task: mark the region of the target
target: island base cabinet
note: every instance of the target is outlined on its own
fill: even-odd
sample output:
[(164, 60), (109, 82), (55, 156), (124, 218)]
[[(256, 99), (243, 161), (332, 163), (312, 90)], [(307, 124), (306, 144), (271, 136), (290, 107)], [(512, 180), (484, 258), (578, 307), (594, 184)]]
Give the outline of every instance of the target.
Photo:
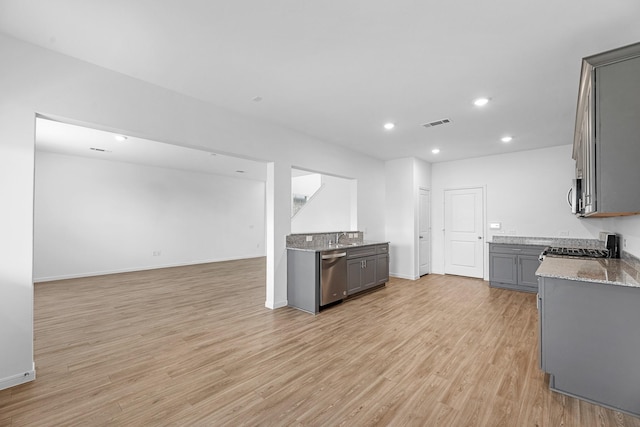
[(360, 260), (353, 260), (347, 262), (347, 275), (348, 279), (347, 286), (347, 296), (352, 295), (361, 291), (362, 287), (361, 275), (360, 271), (362, 268), (362, 264)]
[(320, 308), (319, 304), (320, 300), (319, 290), (320, 286), (320, 257), (318, 252), (287, 250), (287, 298), (289, 306), (314, 314), (319, 313)]
[(539, 295), (540, 313), (540, 365), (550, 376), (550, 386), (553, 390), (634, 415), (640, 417), (640, 364), (637, 360), (640, 350), (640, 288), (629, 287), (545, 277), (541, 277)]
[(386, 283), (389, 279), (389, 255), (378, 255), (377, 257), (376, 274), (377, 284), (382, 284)]
[(348, 249), (347, 254), (347, 295), (351, 296), (387, 282), (389, 278), (389, 265), (388, 244), (367, 246), (363, 248)]
[(377, 258), (374, 256), (352, 260), (347, 262), (347, 274), (348, 278), (347, 289), (347, 294), (351, 295), (375, 286), (377, 283)]

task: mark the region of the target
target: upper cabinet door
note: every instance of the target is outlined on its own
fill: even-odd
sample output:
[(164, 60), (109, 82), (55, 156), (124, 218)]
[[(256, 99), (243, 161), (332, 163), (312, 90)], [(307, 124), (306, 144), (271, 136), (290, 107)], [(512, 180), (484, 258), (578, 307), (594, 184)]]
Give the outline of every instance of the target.
[(640, 194), (634, 189), (640, 181), (640, 101), (640, 43), (633, 45), (585, 58), (583, 60), (575, 128), (573, 157), (576, 161), (576, 178), (581, 180), (581, 192), (579, 199), (578, 215), (604, 217), (636, 214), (640, 213)]

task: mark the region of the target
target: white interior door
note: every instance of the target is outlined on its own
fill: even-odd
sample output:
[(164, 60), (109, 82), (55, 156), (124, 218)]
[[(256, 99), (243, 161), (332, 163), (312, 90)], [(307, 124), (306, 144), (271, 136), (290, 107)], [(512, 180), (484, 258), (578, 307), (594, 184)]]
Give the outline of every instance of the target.
[(445, 190), (445, 273), (479, 278), (483, 278), (484, 256), (483, 209), (483, 188), (472, 188), (468, 189)]
[(419, 200), (419, 275), (422, 276), (430, 273), (430, 260), (431, 256), (430, 249), (431, 242), (430, 211), (430, 194), (428, 190), (420, 189)]

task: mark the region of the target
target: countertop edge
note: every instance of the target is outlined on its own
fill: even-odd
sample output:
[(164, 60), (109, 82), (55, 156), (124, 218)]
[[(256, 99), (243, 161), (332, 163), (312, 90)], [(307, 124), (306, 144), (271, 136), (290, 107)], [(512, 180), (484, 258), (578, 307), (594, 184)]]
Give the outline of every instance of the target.
[(342, 245), (337, 247), (332, 245), (332, 246), (306, 247), (297, 247), (287, 246), (286, 249), (288, 250), (292, 250), (310, 252), (319, 252), (331, 250), (352, 249), (364, 247), (368, 246), (372, 246), (386, 244), (390, 244), (390, 241), (366, 241), (353, 245)]
[(551, 257), (547, 256), (536, 271), (536, 276), (594, 283), (606, 285), (640, 289), (640, 266), (636, 263), (631, 263), (623, 259), (591, 259), (559, 257)]

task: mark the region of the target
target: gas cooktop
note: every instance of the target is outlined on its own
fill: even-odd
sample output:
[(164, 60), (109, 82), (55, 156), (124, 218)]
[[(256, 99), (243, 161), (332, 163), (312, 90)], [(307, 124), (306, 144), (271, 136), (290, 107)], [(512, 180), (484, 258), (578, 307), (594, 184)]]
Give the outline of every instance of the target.
[(573, 257), (592, 258), (606, 258), (610, 257), (609, 251), (605, 249), (577, 248), (555, 247), (548, 247), (543, 251), (542, 255), (563, 256)]

